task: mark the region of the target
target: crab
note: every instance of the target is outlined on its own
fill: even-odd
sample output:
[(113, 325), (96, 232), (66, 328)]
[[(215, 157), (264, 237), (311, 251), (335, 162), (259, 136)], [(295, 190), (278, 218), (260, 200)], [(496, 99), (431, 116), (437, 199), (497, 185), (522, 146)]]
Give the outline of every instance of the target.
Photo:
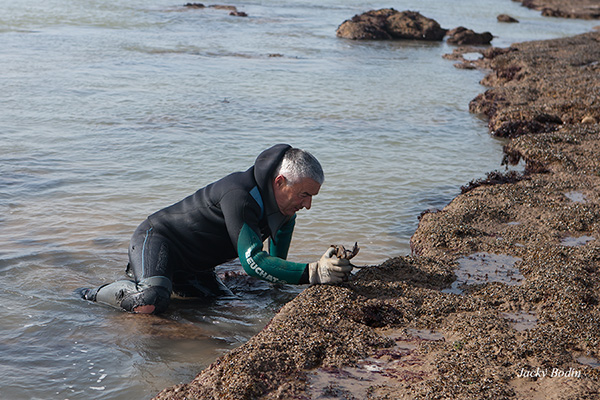
[(358, 254), (358, 253), (360, 249), (357, 244), (357, 242), (356, 241), (352, 249), (353, 250), (348, 250), (342, 245), (331, 245), (335, 250), (334, 254), (337, 258), (350, 260), (351, 259)]
[[(360, 249), (358, 246), (357, 242), (356, 242), (351, 250), (347, 250), (343, 245), (332, 245), (330, 246), (336, 250), (333, 255), (340, 259), (345, 259), (349, 260), (356, 256)], [(353, 268), (364, 268), (361, 266), (357, 266), (350, 263)], [(349, 280), (349, 276), (346, 276), (344, 280), (345, 281)]]

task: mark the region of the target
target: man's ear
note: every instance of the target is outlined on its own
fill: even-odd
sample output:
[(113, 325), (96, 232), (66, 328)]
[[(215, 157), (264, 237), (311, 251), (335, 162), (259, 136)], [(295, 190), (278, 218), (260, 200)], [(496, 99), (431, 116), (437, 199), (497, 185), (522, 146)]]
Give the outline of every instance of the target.
[(274, 181), (275, 185), (276, 185), (279, 187), (281, 187), (285, 185), (286, 183), (286, 178), (282, 175), (281, 174), (277, 176)]

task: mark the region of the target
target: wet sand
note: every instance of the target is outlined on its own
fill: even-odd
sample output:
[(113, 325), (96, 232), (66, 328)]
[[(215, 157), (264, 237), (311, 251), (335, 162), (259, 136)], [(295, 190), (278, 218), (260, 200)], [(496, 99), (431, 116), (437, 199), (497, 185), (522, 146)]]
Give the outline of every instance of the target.
[[(414, 255), (391, 259), (380, 265), (359, 270), (350, 282), (339, 286), (312, 286), (283, 307), (267, 326), (250, 341), (215, 361), (191, 382), (163, 390), (155, 399), (365, 399), (502, 398), (553, 399), (595, 399), (600, 391), (600, 117), (600, 31), (571, 38), (516, 44), (507, 49), (488, 49), (475, 65), (492, 69), (482, 83), (490, 88), (471, 102), (471, 111), (488, 116), (491, 134), (507, 137), (506, 162), (525, 161), (525, 174), (490, 174), (487, 180), (473, 181), (444, 210), (430, 210), (421, 216), (419, 226), (411, 241)], [(460, 48), (453, 57), (460, 60), (460, 53), (474, 50)]]

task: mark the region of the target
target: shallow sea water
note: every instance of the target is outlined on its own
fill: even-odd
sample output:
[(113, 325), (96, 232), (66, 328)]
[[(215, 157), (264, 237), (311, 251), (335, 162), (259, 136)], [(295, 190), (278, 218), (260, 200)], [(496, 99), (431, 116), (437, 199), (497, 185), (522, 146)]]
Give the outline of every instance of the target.
[[(320, 159), (328, 177), (311, 210), (300, 213), (289, 259), (297, 261), (315, 261), (331, 243), (362, 246), (356, 264), (374, 264), (410, 252), (408, 242), (422, 210), (446, 205), (466, 183), (500, 167), (502, 141), (488, 137), (486, 122), (468, 112), (468, 102), (485, 89), (478, 84), (484, 72), (458, 70), (441, 57), (453, 49), (444, 43), (398, 42), (354, 42), (335, 38), (335, 30), (342, 21), (366, 10), (385, 7), (417, 10), (448, 28), (464, 25), (477, 31), (489, 30), (497, 36), (492, 44), (503, 47), (518, 41), (551, 38), (587, 32), (596, 22), (547, 19), (508, 0), (463, 1), (458, 4), (435, 0), (389, 3), (330, 0), (229, 2), (250, 17), (230, 17), (227, 11), (212, 9), (191, 10), (174, 1), (158, 0), (0, 1), (0, 58), (2, 62), (0, 113), (0, 287), (0, 399), (148, 399), (166, 386), (187, 381), (222, 353), (246, 341), (266, 324), (278, 308), (303, 288), (278, 287), (237, 277), (229, 279), (239, 298), (206, 306), (178, 299), (163, 317), (134, 316), (78, 300), (73, 290), (122, 278), (127, 259), (127, 244), (132, 231), (150, 213), (231, 172), (248, 168), (261, 150), (281, 141), (309, 150)], [(522, 21), (518, 24), (498, 24), (495, 17), (506, 12)], [(234, 272), (240, 267), (234, 263), (220, 269)]]

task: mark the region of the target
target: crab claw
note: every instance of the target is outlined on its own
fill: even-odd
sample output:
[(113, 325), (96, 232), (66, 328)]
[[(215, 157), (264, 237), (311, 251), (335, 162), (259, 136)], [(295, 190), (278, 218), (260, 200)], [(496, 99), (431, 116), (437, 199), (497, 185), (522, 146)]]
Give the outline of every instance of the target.
[(360, 249), (358, 246), (357, 242), (356, 241), (351, 252), (350, 256), (347, 258), (350, 259), (357, 255)]

